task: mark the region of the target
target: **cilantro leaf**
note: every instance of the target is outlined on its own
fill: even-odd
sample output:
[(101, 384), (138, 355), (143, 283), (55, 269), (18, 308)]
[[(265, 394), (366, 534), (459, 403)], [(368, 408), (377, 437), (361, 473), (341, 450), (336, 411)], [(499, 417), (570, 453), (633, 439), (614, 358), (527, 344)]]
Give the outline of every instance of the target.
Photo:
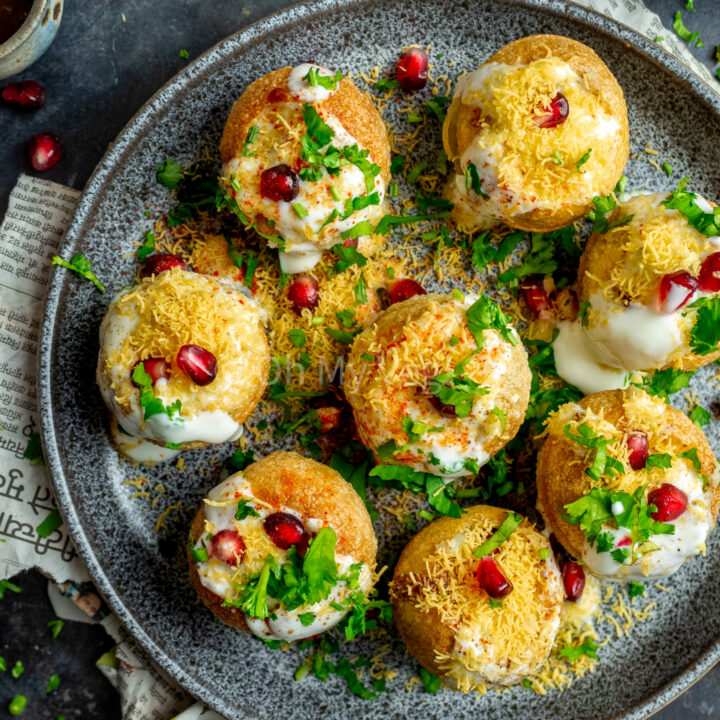
[(466, 167), (465, 174), (465, 190), (472, 190), (477, 195), (485, 199), (489, 199), (489, 195), (484, 192), (482, 188), (482, 180), (479, 175), (477, 168), (473, 162), (469, 162)]
[(708, 213), (696, 204), (697, 194), (684, 190), (688, 178), (684, 178), (678, 185), (678, 189), (670, 194), (663, 203), (668, 209), (676, 209), (687, 218), (689, 226), (693, 227), (708, 237), (720, 235), (720, 207), (713, 208), (712, 212)]
[(670, 468), (672, 463), (672, 459), (670, 455), (666, 453), (649, 454), (646, 460), (646, 470), (649, 471), (654, 467), (664, 470)]
[(615, 227), (628, 223), (633, 219), (634, 215), (628, 215), (608, 223), (607, 217), (617, 206), (617, 201), (613, 195), (606, 196), (595, 196), (592, 200), (595, 209), (588, 214), (588, 218), (593, 221), (592, 233), (602, 234)]
[(644, 595), (645, 591), (645, 587), (643, 583), (632, 581), (629, 585), (628, 590), (630, 598)]
[(250, 617), (263, 619), (269, 616), (267, 604), (267, 589), (271, 570), (276, 564), (272, 555), (268, 555), (259, 575), (255, 580), (250, 582), (244, 587), (240, 598), (239, 605), (244, 614)]
[(673, 28), (678, 36), (683, 40), (692, 45), (698, 39), (697, 47), (701, 47), (699, 37), (699, 32), (691, 32), (684, 24), (681, 11), (678, 10), (675, 15), (673, 23)]
[(710, 413), (704, 408), (700, 405), (696, 405), (689, 414), (690, 419), (699, 427), (703, 427), (709, 424), (711, 419)]
[(250, 505), (247, 499), (243, 498), (238, 503), (236, 511), (234, 516), (236, 520), (241, 520), (246, 518), (250, 516), (255, 517), (260, 517), (259, 513), (255, 509), (252, 505)]
[(597, 482), (604, 474), (623, 473), (624, 469), (623, 465), (613, 458), (607, 455), (607, 447), (619, 441), (615, 439), (607, 439), (595, 433), (590, 426), (585, 423), (577, 425), (577, 434), (572, 433), (569, 424), (564, 427), (564, 433), (569, 438), (588, 448), (595, 450), (590, 467), (586, 468), (585, 473)]
[(311, 542), (304, 559), (302, 568), (306, 578), (307, 588), (306, 604), (313, 604), (327, 597), (338, 580), (338, 573), (335, 558), (335, 548), (337, 536), (334, 530), (329, 527), (323, 527)]
[(324, 75), (320, 73), (320, 67), (311, 67), (307, 74), (302, 79), (307, 81), (310, 86), (314, 87), (319, 86), (331, 91), (336, 89), (338, 83), (342, 80), (343, 76), (342, 72), (338, 71), (333, 75)]
[(28, 440), (27, 445), (23, 453), (23, 457), (29, 461), (31, 465), (35, 466), (39, 465), (46, 466), (43, 451), (41, 437), (38, 432), (32, 432)]
[(504, 543), (523, 521), (522, 517), (512, 512), (508, 513), (498, 529), (481, 545), (474, 550), (474, 556), (478, 558), (484, 557), (492, 553), (500, 547)]
[(57, 638), (62, 629), (64, 625), (64, 621), (60, 619), (56, 619), (48, 622), (48, 626), (50, 629), (53, 638)]
[(698, 449), (693, 447), (686, 451), (678, 453), (678, 457), (690, 460), (692, 464), (694, 469), (699, 471), (702, 466), (698, 456)]
[(425, 491), (427, 495), (428, 504), (440, 514), (456, 518), (462, 517), (464, 510), (451, 499), (448, 495), (449, 485), (440, 477), (426, 473), (425, 476)]
[(700, 355), (707, 355), (716, 351), (720, 342), (720, 297), (701, 297), (690, 305), (691, 308), (697, 308), (695, 323), (690, 333), (690, 344), (693, 351)]
[(332, 250), (339, 259), (332, 267), (330, 273), (332, 275), (336, 275), (344, 271), (353, 265), (360, 267), (364, 267), (369, 260), (363, 255), (352, 245), (345, 247), (340, 242), (332, 246)]
[(687, 372), (677, 369), (669, 368), (655, 371), (651, 377), (644, 377), (642, 386), (649, 394), (663, 398), (667, 401), (669, 395), (673, 394), (688, 386), (690, 381), (694, 374), (694, 371)]
[(466, 311), (466, 318), (469, 329), (475, 339), (478, 350), (482, 349), (484, 342), (483, 331), (487, 329), (496, 330), (502, 338), (513, 345), (517, 345), (518, 339), (509, 323), (509, 319), (503, 312), (497, 304), (488, 297), (482, 294)]
[(288, 331), (288, 336), (293, 345), (298, 348), (302, 348), (306, 346), (307, 340), (304, 330), (298, 328), (294, 328)]
[(387, 78), (379, 78), (373, 85), (374, 88), (379, 90), (382, 92), (387, 93), (394, 89), (398, 88), (400, 84), (398, 80), (394, 78), (393, 79)]
[(596, 659), (597, 657), (596, 652), (599, 646), (593, 642), (589, 637), (582, 644), (574, 646), (566, 646), (560, 650), (558, 657), (561, 659), (567, 659), (570, 663), (574, 662), (582, 656), (584, 655), (592, 659)]
[(437, 694), (441, 686), (441, 682), (439, 677), (429, 672), (425, 668), (421, 667), (419, 673), (421, 681), (426, 692), (432, 694)]
[(158, 181), (166, 187), (170, 189), (176, 189), (184, 174), (182, 166), (171, 158), (167, 158), (165, 162), (157, 166), (157, 171), (156, 176)]
[(166, 406), (161, 399), (156, 397), (154, 393), (152, 377), (145, 371), (143, 363), (139, 362), (135, 367), (132, 374), (132, 379), (139, 389), (140, 395), (139, 402), (144, 411), (144, 419), (147, 421), (150, 417), (160, 414), (165, 414), (172, 420), (180, 413), (181, 407), (181, 400), (176, 400), (171, 406)]
[(155, 250), (155, 234), (147, 230), (143, 244), (138, 247), (136, 253), (139, 260), (143, 261)]
[(447, 212), (432, 214), (420, 214), (404, 216), (385, 215), (379, 222), (373, 233), (381, 235), (386, 234), (396, 225), (413, 224), (421, 221), (432, 220), (442, 218), (447, 216)]
[(228, 461), (229, 469), (234, 473), (244, 470), (248, 465), (254, 462), (254, 453), (251, 449), (244, 451), (240, 449), (236, 450)]
[(429, 387), (430, 392), (442, 403), (454, 407), (456, 416), (462, 418), (467, 417), (471, 411), (475, 397), (489, 393), (489, 389), (462, 375), (458, 376), (448, 373), (443, 373), (430, 380)]
[(77, 253), (72, 258), (70, 263), (58, 256), (53, 256), (52, 261), (52, 265), (58, 265), (74, 272), (91, 281), (102, 293), (106, 290), (92, 270), (92, 265), (81, 253)]

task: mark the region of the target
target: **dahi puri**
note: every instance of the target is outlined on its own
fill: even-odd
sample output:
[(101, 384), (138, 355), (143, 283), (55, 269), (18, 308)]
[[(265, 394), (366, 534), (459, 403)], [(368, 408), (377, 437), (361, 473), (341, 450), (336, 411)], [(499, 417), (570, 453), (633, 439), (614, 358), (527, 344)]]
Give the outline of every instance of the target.
[(548, 420), (546, 439), (538, 458), (537, 476), (538, 506), (556, 537), (572, 555), (583, 560), (587, 569), (600, 576), (625, 580), (644, 580), (670, 574), (678, 569), (688, 557), (704, 552), (706, 538), (716, 521), (720, 496), (714, 455), (702, 431), (682, 412), (637, 388), (597, 393), (560, 407)]
[(714, 221), (704, 233), (689, 223), (688, 213), (714, 218), (713, 208), (705, 199), (690, 192), (682, 191), (669, 194), (638, 195), (616, 207), (608, 219), (610, 230), (592, 235), (581, 258), (578, 276), (579, 299), (586, 306), (585, 323), (563, 323), (554, 349), (559, 375), (587, 392), (623, 387), (627, 373), (669, 368), (691, 371), (710, 363), (720, 357), (714, 318), (708, 328), (703, 317), (714, 317), (710, 308), (701, 308), (702, 303), (716, 302), (720, 284), (720, 242)]
[(475, 71), (459, 80), (443, 128), (443, 141), (447, 155), (455, 164), (455, 174), (448, 191), (455, 204), (454, 216), (459, 228), (471, 231), (502, 222), (511, 227), (531, 231), (550, 231), (567, 225), (589, 212), (593, 196), (609, 194), (615, 188), (630, 153), (627, 112), (622, 90), (607, 66), (589, 47), (568, 38), (550, 35), (537, 35), (519, 39), (499, 50)]
[(242, 432), (242, 424), (255, 408), (264, 391), (269, 371), (269, 348), (256, 303), (234, 289), (206, 276), (175, 268), (142, 280), (138, 285), (121, 290), (113, 299), (100, 328), (100, 350), (97, 367), (97, 381), (106, 404), (123, 430), (131, 436), (176, 449), (190, 449), (237, 439)]
[[(536, 671), (549, 655), (559, 626), (564, 596), (560, 574), (547, 539), (525, 519), (498, 508), (480, 505), (471, 508), (459, 519), (443, 517), (434, 521), (417, 534), (402, 552), (394, 573), (391, 595), (396, 623), (410, 653), (429, 671), (437, 675), (448, 685), (466, 692), (472, 690), (484, 691), (487, 686), (516, 684)], [(506, 540), (481, 552), (487, 552), (479, 559), (475, 553), (501, 526), (505, 527), (511, 521), (514, 527)]]
[(516, 333), (497, 306), (486, 297), (428, 294), (415, 296), (391, 306), (355, 339), (345, 372), (345, 394), (352, 408), (360, 437), (379, 460), (448, 478), (477, 474), (478, 468), (515, 436), (524, 419), (529, 397), (531, 377), (526, 352)]
[(248, 86), (231, 110), (220, 146), (226, 195), (236, 201), (240, 213), (248, 223), (255, 223), (258, 231), (270, 245), (280, 250), (280, 265), (284, 272), (296, 273), (311, 269), (319, 260), (323, 251), (339, 243), (359, 244), (360, 251), (369, 254), (381, 240), (371, 232), (384, 213), (382, 205), (390, 175), (390, 153), (385, 126), (370, 99), (356, 88), (353, 82), (316, 65), (304, 64), (293, 68), (286, 67), (267, 74)]
[[(371, 589), (374, 578), (377, 544), (370, 518), (364, 504), (351, 485), (336, 470), (292, 452), (277, 451), (231, 476), (211, 491), (193, 520), (188, 552), (191, 578), (204, 604), (223, 622), (266, 639), (291, 641), (310, 637), (331, 628), (341, 621), (358, 593), (364, 597)], [(250, 590), (258, 585), (258, 579), (268, 582), (270, 569), (283, 568), (276, 576), (286, 576), (290, 565), (301, 584), (309, 563), (321, 563), (324, 558), (317, 553), (322, 548), (326, 556), (322, 570), (327, 576), (327, 556), (335, 566), (327, 591), (308, 605), (273, 598), (273, 585), (267, 586), (267, 598), (247, 601)]]

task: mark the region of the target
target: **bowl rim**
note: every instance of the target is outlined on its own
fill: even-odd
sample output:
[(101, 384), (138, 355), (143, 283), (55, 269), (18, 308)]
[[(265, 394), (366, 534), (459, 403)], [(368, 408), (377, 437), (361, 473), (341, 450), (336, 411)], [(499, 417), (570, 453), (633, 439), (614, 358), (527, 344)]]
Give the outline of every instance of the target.
[(4, 43), (0, 43), (0, 60), (9, 55), (16, 50), (29, 38), (40, 22), (43, 12), (46, 8), (53, 0), (34, 0), (27, 17), (17, 31), (7, 39)]
[[(158, 666), (189, 694), (224, 716), (234, 716), (237, 710), (215, 697), (150, 636), (133, 615), (109, 580), (80, 521), (72, 499), (59, 455), (54, 429), (54, 409), (52, 403), (52, 360), (56, 336), (55, 320), (67, 276), (53, 267), (46, 297), (38, 356), (38, 398), (44, 453), (58, 506), (78, 552), (99, 592), (138, 644)], [(111, 178), (118, 159), (134, 147), (166, 103), (177, 100), (219, 61), (241, 48), (247, 48), (266, 33), (274, 33), (319, 15), (376, 2), (377, 0), (301, 0), (262, 17), (216, 43), (192, 61), (158, 89), (128, 121), (108, 148), (85, 185), (59, 252), (74, 250), (85, 234), (85, 226), (91, 222), (96, 198)], [(720, 93), (677, 57), (630, 26), (572, 0), (496, 0), (497, 4), (512, 5), (566, 17), (625, 44), (629, 51), (641, 54), (662, 68), (720, 117)], [(720, 661), (720, 635), (710, 641), (699, 655), (671, 680), (624, 713), (607, 718), (607, 720), (643, 720), (667, 705), (699, 680)], [(52, 0), (35, 0), (44, 3)]]

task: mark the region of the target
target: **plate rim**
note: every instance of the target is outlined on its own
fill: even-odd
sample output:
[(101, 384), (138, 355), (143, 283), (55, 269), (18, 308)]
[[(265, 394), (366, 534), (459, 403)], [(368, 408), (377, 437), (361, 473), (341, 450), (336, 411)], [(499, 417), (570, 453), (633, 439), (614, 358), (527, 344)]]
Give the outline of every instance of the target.
[[(43, 308), (43, 320), (37, 357), (38, 399), (42, 440), (47, 467), (59, 509), (76, 549), (96, 587), (106, 602), (148, 657), (189, 694), (224, 716), (233, 716), (236, 711), (211, 695), (212, 691), (195, 679), (147, 633), (117, 592), (97, 558), (94, 546), (79, 519), (58, 452), (54, 429), (54, 409), (52, 403), (52, 358), (56, 343), (55, 319), (61, 297), (70, 277), (53, 267)], [(286, 6), (263, 17), (218, 41), (168, 80), (135, 112), (108, 147), (83, 188), (71, 222), (61, 242), (59, 253), (74, 250), (85, 234), (85, 226), (93, 216), (94, 199), (111, 179), (118, 160), (144, 136), (143, 132), (166, 102), (175, 101), (204, 74), (205, 69), (230, 54), (250, 45), (265, 33), (277, 31), (306, 19), (340, 10), (393, 0), (305, 0)], [(630, 26), (572, 0), (491, 0), (496, 2), (568, 17), (626, 44), (628, 51), (639, 53), (658, 64), (720, 117), (720, 94), (680, 59)], [(669, 704), (703, 677), (720, 661), (720, 635), (707, 645), (705, 650), (671, 680), (623, 714), (618, 714), (606, 720), (643, 720)]]

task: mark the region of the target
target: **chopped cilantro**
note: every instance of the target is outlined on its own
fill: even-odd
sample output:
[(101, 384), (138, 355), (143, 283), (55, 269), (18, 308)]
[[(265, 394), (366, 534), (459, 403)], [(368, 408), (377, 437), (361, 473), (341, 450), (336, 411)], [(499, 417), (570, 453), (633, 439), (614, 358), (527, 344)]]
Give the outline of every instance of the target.
[(391, 174), (397, 174), (402, 172), (404, 165), (406, 157), (405, 155), (398, 154), (393, 157), (390, 164), (390, 168)]
[(297, 328), (295, 328), (288, 331), (288, 336), (293, 345), (298, 348), (302, 348), (306, 346), (307, 340), (304, 330)]
[(465, 176), (465, 190), (472, 190), (477, 195), (487, 200), (490, 197), (482, 190), (482, 180), (474, 163), (470, 162), (466, 165)]
[(302, 625), (306, 627), (311, 625), (315, 619), (315, 613), (311, 612), (307, 612), (297, 615)]
[(673, 394), (688, 386), (694, 372), (689, 372), (671, 368), (661, 370), (656, 370), (651, 377), (644, 377), (642, 386), (649, 394), (663, 398), (667, 401), (669, 395)]
[(403, 216), (385, 215), (375, 228), (374, 233), (382, 235), (389, 232), (394, 225), (413, 224), (421, 221), (439, 219), (447, 216), (447, 212), (433, 214), (422, 214)]
[(375, 356), (371, 355), (367, 353), (362, 353), (361, 357), (365, 360), (369, 362), (373, 362), (376, 360)]
[(484, 343), (483, 330), (496, 330), (502, 339), (514, 345), (518, 344), (518, 339), (509, 323), (509, 319), (495, 302), (483, 294), (466, 311), (466, 318), (469, 329), (475, 340), (478, 350), (482, 349)]
[(43, 451), (41, 437), (38, 432), (32, 432), (30, 436), (26, 447), (23, 453), (23, 457), (29, 461), (31, 465), (35, 466), (39, 465), (46, 466)]
[(584, 655), (592, 659), (596, 659), (597, 657), (596, 652), (599, 646), (592, 641), (592, 639), (588, 638), (582, 644), (573, 646), (566, 646), (561, 649), (558, 656), (561, 659), (567, 659), (570, 663), (574, 662)]
[(181, 400), (176, 400), (171, 406), (166, 406), (160, 398), (155, 397), (150, 374), (145, 371), (143, 363), (139, 362), (136, 366), (132, 374), (132, 380), (138, 386), (140, 394), (139, 402), (144, 411), (144, 419), (147, 421), (150, 417), (160, 414), (165, 414), (172, 420), (180, 413), (181, 407)]
[(332, 267), (330, 273), (332, 275), (336, 275), (346, 270), (354, 264), (361, 268), (367, 264), (367, 257), (363, 256), (352, 244), (345, 247), (340, 242), (332, 246), (332, 250), (339, 259)]
[(153, 232), (147, 231), (145, 235), (145, 241), (137, 249), (136, 253), (139, 260), (143, 261), (154, 251), (156, 238)]
[(48, 626), (50, 629), (53, 638), (57, 638), (62, 629), (64, 625), (64, 621), (60, 619), (56, 619), (48, 622)]
[(448, 171), (448, 158), (444, 148), (440, 148), (437, 155), (435, 165), (435, 170), (442, 175), (446, 175)]
[(208, 562), (209, 558), (209, 555), (206, 547), (202, 546), (198, 548), (191, 547), (191, 552), (194, 562), (199, 563)]
[(400, 85), (399, 81), (393, 77), (393, 79), (387, 78), (381, 78), (373, 84), (374, 88), (382, 92), (387, 93), (394, 89), (399, 87)]
[(576, 167), (578, 172), (586, 172), (583, 170), (581, 171), (582, 166), (586, 164), (588, 161), (592, 152), (592, 148), (589, 148), (577, 162)]
[(450, 98), (446, 96), (437, 95), (424, 103), (424, 110), (426, 115), (433, 116), (442, 124), (444, 122), (446, 114), (446, 109), (449, 102)]
[(690, 333), (690, 344), (692, 349), (696, 354), (703, 355), (714, 353), (718, 348), (720, 341), (720, 297), (702, 297), (691, 304), (689, 308), (697, 308), (695, 323)]
[(182, 48), (179, 52), (179, 57), (182, 59), (188, 60), (190, 56), (188, 50)]
[(342, 80), (343, 76), (342, 72), (338, 71), (333, 75), (328, 76), (320, 74), (320, 68), (316, 67), (311, 67), (307, 74), (302, 79), (307, 81), (310, 86), (314, 87), (319, 86), (331, 91), (336, 89), (338, 83)]
[[(229, 468), (233, 473), (241, 471), (254, 461), (254, 455), (253, 451), (249, 449), (244, 451), (240, 449), (237, 449), (228, 461)], [(258, 429), (261, 429), (258, 423)]]
[(501, 433), (504, 433), (506, 428), (506, 416), (503, 410), (496, 406), (491, 409), (489, 412), (496, 415), (500, 423), (501, 427)]
[(157, 171), (156, 176), (158, 181), (166, 187), (170, 189), (176, 189), (183, 176), (183, 171), (182, 166), (171, 158), (167, 158), (165, 162), (157, 166)]
[(53, 509), (40, 524), (36, 527), (37, 534), (42, 538), (47, 538), (64, 523), (61, 514), (57, 509)]
[(556, 251), (557, 242), (564, 246), (574, 238), (575, 232), (573, 225), (548, 233), (530, 233), (530, 250), (523, 256), (521, 265), (511, 267), (500, 275), (498, 279), (499, 285), (515, 284), (519, 279), (528, 275), (543, 275), (552, 274), (558, 267)]
[(49, 677), (46, 689), (46, 693), (48, 694), (52, 692), (57, 689), (60, 685), (60, 677), (56, 674), (54, 674)]
[(579, 302), (579, 308), (577, 317), (581, 320), (582, 327), (588, 327), (589, 323), (589, 312), (591, 305), (589, 301), (584, 300)]
[(410, 112), (407, 115), (407, 121), (414, 124), (419, 123), (422, 121), (422, 116), (414, 112)]
[(412, 166), (412, 167), (409, 171), (406, 179), (408, 183), (412, 184), (416, 182), (428, 165), (428, 161), (422, 161)]
[(524, 238), (525, 234), (521, 231), (517, 231), (506, 236), (497, 248), (490, 244), (490, 231), (485, 231), (473, 239), (472, 244), (472, 263), (479, 270), (483, 270), (490, 263), (499, 263), (508, 258), (515, 248)]
[(688, 181), (685, 177), (679, 182), (677, 191), (672, 191), (663, 203), (667, 208), (679, 210), (688, 220), (689, 225), (709, 237), (720, 234), (720, 207), (715, 207), (709, 214), (696, 204), (697, 195), (684, 189)]
[(629, 583), (628, 590), (630, 598), (633, 598), (639, 596), (643, 596), (645, 592), (645, 587), (643, 583), (633, 581)]
[(12, 677), (16, 679), (20, 677), (23, 673), (25, 669), (24, 668), (22, 661), (18, 660), (15, 664), (11, 670)]
[(501, 600), (494, 600), (493, 598), (489, 598), (490, 606), (491, 609), (498, 609), (502, 607), (503, 605), (503, 601)]
[(52, 265), (58, 265), (74, 272), (91, 281), (101, 292), (105, 291), (104, 286), (93, 272), (91, 264), (81, 253), (77, 253), (72, 258), (70, 263), (58, 256), (53, 256), (52, 261)]
[(248, 499), (242, 498), (238, 503), (236, 511), (234, 516), (236, 520), (241, 520), (251, 516), (252, 517), (260, 517), (259, 513), (255, 509), (252, 505), (250, 505)]
[(699, 427), (703, 427), (709, 424), (711, 420), (711, 414), (704, 408), (700, 405), (696, 405), (689, 414), (690, 419)]
[(498, 529), (483, 543), (474, 551), (474, 556), (478, 558), (482, 558), (492, 553), (496, 550), (504, 543), (523, 521), (523, 517), (509, 511)]
[(426, 692), (432, 694), (437, 694), (441, 686), (441, 682), (439, 677), (431, 673), (424, 668), (421, 667), (419, 673), (421, 681)]
[[(259, 131), (258, 126), (252, 125), (248, 130), (244, 142), (243, 146), (242, 155), (246, 157), (254, 157), (258, 152), (249, 152), (249, 147), (254, 143), (257, 138)], [(235, 188), (236, 190), (239, 188)]]
[(694, 469), (699, 471), (702, 466), (698, 456), (698, 449), (693, 447), (686, 451), (678, 453), (678, 457), (690, 460), (692, 464)]
[(672, 168), (668, 162), (664, 162), (662, 165), (662, 168), (665, 173), (668, 177), (672, 176), (673, 172)]
[(692, 32), (686, 28), (683, 21), (681, 12), (679, 9), (675, 15), (673, 23), (673, 28), (680, 38), (692, 45), (697, 39), (699, 44), (699, 32)]
[(267, 606), (267, 588), (271, 572), (276, 564), (271, 554), (266, 559), (259, 575), (254, 581), (248, 583), (243, 590), (240, 600), (240, 607), (246, 616), (263, 619), (269, 616), (269, 612)]
[(442, 404), (454, 407), (456, 416), (460, 418), (467, 417), (471, 411), (475, 397), (487, 394), (489, 390), (485, 387), (465, 376), (448, 373), (443, 373), (430, 380), (429, 390)]
[(356, 311), (352, 308), (348, 308), (338, 311), (334, 311), (337, 318), (342, 324), (345, 328), (353, 328), (357, 323), (355, 317)]
[(366, 292), (366, 283), (363, 277), (360, 276), (354, 287), (355, 305), (361, 305), (367, 303), (368, 300)]
[(592, 199), (594, 210), (588, 214), (588, 218), (593, 221), (593, 225), (592, 232), (602, 234), (609, 230), (627, 223), (633, 219), (633, 215), (628, 215), (608, 223), (607, 217), (617, 206), (617, 201), (612, 194), (607, 196), (596, 196)]
[(3, 599), (6, 591), (8, 590), (17, 593), (23, 592), (21, 588), (13, 583), (4, 579), (0, 581), (0, 599)]
[(367, 193), (372, 193), (375, 188), (375, 177), (380, 174), (381, 169), (378, 165), (371, 162), (368, 158), (369, 154), (369, 150), (360, 150), (357, 144), (349, 146), (345, 146), (341, 151), (342, 157), (357, 167), (364, 175)]
[(8, 706), (8, 710), (12, 716), (16, 716), (20, 715), (24, 710), (27, 704), (27, 700), (25, 696), (21, 695), (17, 695), (13, 697)]
[(667, 453), (657, 453), (648, 455), (645, 467), (648, 472), (654, 467), (663, 470), (670, 468), (672, 464), (672, 457)]
[(340, 343), (349, 345), (353, 343), (354, 339), (354, 335), (344, 330), (332, 328), (326, 328), (327, 334), (333, 339)]
[(605, 474), (612, 475), (616, 473), (622, 474), (624, 470), (623, 464), (606, 454), (608, 446), (619, 441), (615, 439), (607, 439), (595, 433), (590, 426), (585, 423), (577, 425), (577, 434), (572, 433), (570, 423), (564, 427), (564, 433), (569, 438), (588, 448), (595, 450), (591, 464), (584, 472), (596, 482)]
[(540, 560), (545, 560), (549, 559), (550, 555), (550, 550), (547, 548), (541, 548), (539, 551), (539, 556)]

